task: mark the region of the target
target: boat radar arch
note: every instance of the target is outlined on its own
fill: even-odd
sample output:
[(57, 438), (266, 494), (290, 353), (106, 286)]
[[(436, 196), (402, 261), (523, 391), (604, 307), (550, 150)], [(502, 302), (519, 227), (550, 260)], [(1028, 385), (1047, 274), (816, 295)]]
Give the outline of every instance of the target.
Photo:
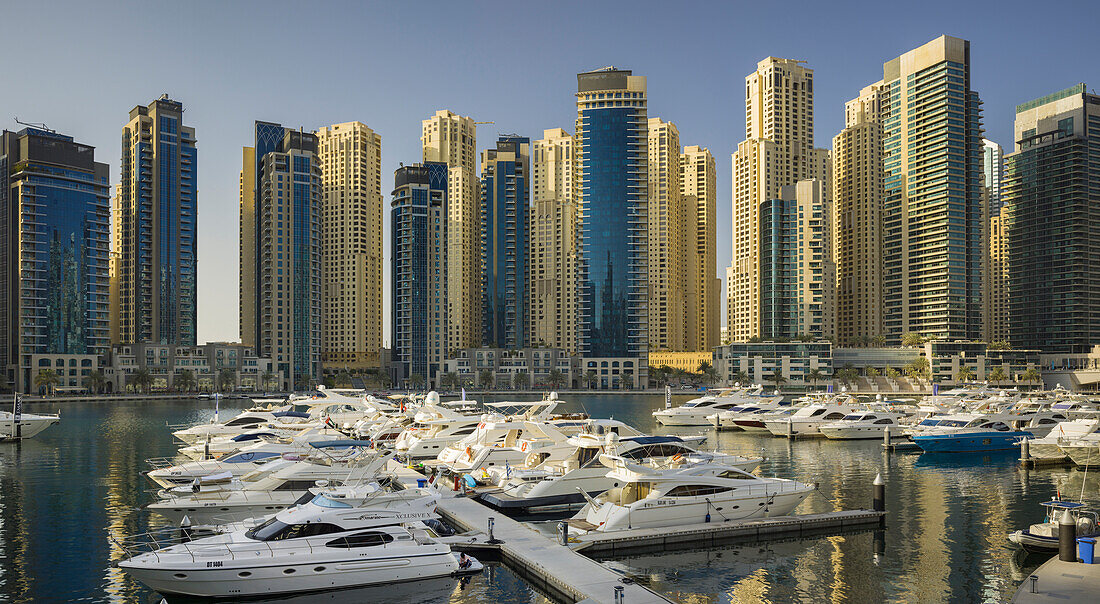
[(428, 405), (438, 405), (440, 401), (439, 396), (437, 392), (433, 390), (429, 392), (426, 396), (425, 403)]

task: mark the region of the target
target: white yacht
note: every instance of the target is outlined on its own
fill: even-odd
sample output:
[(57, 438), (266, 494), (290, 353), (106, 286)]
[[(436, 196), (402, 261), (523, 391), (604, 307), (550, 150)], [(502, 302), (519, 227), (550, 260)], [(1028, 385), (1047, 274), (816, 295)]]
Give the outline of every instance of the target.
[(778, 403), (783, 397), (777, 394), (770, 395), (764, 394), (764, 387), (759, 385), (749, 387), (724, 390), (714, 395), (710, 395), (690, 400), (678, 407), (670, 407), (652, 412), (658, 424), (669, 426), (702, 426), (709, 425), (708, 416), (740, 406), (751, 404), (767, 404)]
[(902, 413), (873, 410), (861, 413), (852, 413), (834, 422), (822, 424), (818, 429), (826, 438), (838, 440), (876, 439), (882, 439), (886, 429), (897, 430), (900, 436), (899, 422), (906, 416)]
[(475, 572), (483, 568), (474, 558), (454, 555), (422, 521), (430, 518), (438, 499), (437, 493), (413, 492), (384, 493), (375, 490), (376, 495), (354, 499), (323, 491), (301, 505), (276, 513), (255, 527), (177, 544), (163, 544), (154, 538), (131, 538), (120, 544), (129, 556), (117, 565), (140, 582), (163, 594), (223, 598), (236, 598), (300, 593), (372, 585), (384, 585)]
[(785, 405), (780, 401), (771, 402), (751, 403), (734, 407), (714, 414), (707, 417), (708, 421), (718, 430), (744, 430), (745, 426), (738, 420), (755, 420), (766, 414), (772, 413), (783, 410)]
[(273, 445), (270, 449), (278, 450), (283, 446), (282, 451), (308, 450), (309, 443), (337, 439), (346, 439), (346, 435), (338, 430), (318, 424), (312, 424), (307, 429), (291, 431), (261, 428), (242, 433), (232, 437), (223, 437), (180, 448), (179, 452), (182, 457), (197, 461), (217, 458), (247, 449), (256, 450), (261, 442)]
[(494, 442), (480, 442), (468, 446), (448, 467), (452, 472), (473, 474), (476, 479), (487, 479), (489, 468), (521, 464), (530, 453), (547, 452), (550, 456), (557, 450), (567, 450), (571, 448), (567, 441), (569, 437), (580, 432), (584, 428), (585, 420), (559, 419), (540, 422), (525, 421), (519, 427), (513, 427), (500, 439)]
[(1059, 444), (1060, 450), (1073, 461), (1075, 465), (1085, 468), (1094, 468), (1100, 465), (1100, 428), (1085, 435)]
[(608, 475), (609, 468), (602, 463), (605, 455), (655, 467), (676, 467), (693, 464), (723, 464), (751, 473), (763, 459), (700, 451), (674, 436), (648, 436), (644, 435), (619, 437), (615, 432), (599, 435), (587, 432), (569, 438), (572, 451), (562, 459), (549, 459), (537, 466), (515, 468), (502, 473), (498, 484), (503, 488), (500, 493), (488, 493), (481, 495), (481, 500), (506, 512), (529, 512), (568, 508), (575, 509), (586, 501), (582, 492), (592, 495), (620, 486), (619, 482)]
[(312, 488), (320, 484), (355, 485), (373, 480), (393, 454), (376, 454), (370, 457), (358, 457), (344, 461), (313, 457), (285, 465), (281, 463), (266, 471), (255, 480), (248, 480), (249, 476), (242, 477), (240, 488), (203, 490), (188, 493), (168, 492), (169, 497), (148, 505), (147, 509), (179, 525), (185, 517), (194, 525), (217, 525), (267, 515), (292, 506)]
[(1075, 419), (1059, 423), (1044, 436), (1033, 440), (1029, 440), (1029, 453), (1031, 457), (1042, 459), (1061, 459), (1067, 456), (1059, 445), (1068, 445), (1077, 440), (1084, 438), (1089, 434), (1100, 430), (1100, 418), (1092, 417)]
[(441, 450), (432, 463), (439, 465), (448, 466), (467, 453), (467, 449), (479, 444), (503, 443), (513, 429), (521, 429), (526, 421), (550, 421), (552, 411), (559, 403), (553, 399), (534, 403), (523, 403), (501, 402), (486, 403), (494, 412), (482, 415), (473, 432), (448, 445)]
[(203, 441), (219, 438), (231, 437), (269, 425), (306, 423), (310, 421), (310, 416), (306, 413), (285, 409), (273, 411), (260, 411), (246, 410), (222, 423), (215, 422), (212, 418), (210, 423), (198, 424), (188, 428), (175, 430), (172, 434), (186, 445), (201, 445)]
[(667, 527), (788, 515), (814, 490), (813, 485), (783, 479), (759, 477), (734, 467), (718, 464), (704, 464), (667, 468), (656, 468), (605, 455), (600, 461), (612, 469), (607, 476), (623, 484), (594, 498), (586, 496), (588, 503), (569, 521), (571, 526), (584, 531), (613, 531), (625, 529)]
[(774, 416), (763, 421), (766, 429), (775, 436), (812, 436), (821, 434), (819, 429), (821, 425), (837, 421), (851, 414), (863, 412), (863, 408), (854, 398), (847, 396), (838, 398), (819, 403), (807, 405), (798, 409), (785, 417)]
[(0, 441), (28, 439), (35, 436), (50, 426), (60, 422), (60, 413), (55, 415), (47, 414), (20, 413), (19, 422), (15, 422), (14, 414), (9, 411), (0, 411)]
[(437, 394), (433, 399), (434, 391), (413, 418), (413, 423), (405, 428), (397, 438), (394, 447), (399, 457), (410, 460), (431, 459), (437, 457), (442, 449), (468, 435), (472, 434), (482, 420), (479, 416), (466, 414), (439, 403)]

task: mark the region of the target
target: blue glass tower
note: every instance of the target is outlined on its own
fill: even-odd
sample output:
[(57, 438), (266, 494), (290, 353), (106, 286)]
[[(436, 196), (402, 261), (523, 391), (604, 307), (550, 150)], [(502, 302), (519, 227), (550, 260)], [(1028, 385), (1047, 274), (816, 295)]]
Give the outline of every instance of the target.
[(0, 363), (5, 368), (5, 384), (27, 392), (38, 370), (31, 368), (32, 354), (105, 354), (110, 344), (109, 274), (110, 228), (108, 193), (108, 165), (94, 162), (94, 148), (74, 141), (72, 137), (28, 127), (16, 133), (5, 131), (0, 136), (0, 210), (4, 218), (0, 223), (0, 280), (3, 284), (0, 299)]
[(448, 165), (437, 161), (400, 167), (395, 173), (395, 188), (392, 194), (391, 211), (392, 347), (394, 384), (399, 384), (414, 376), (432, 380), (440, 371), (447, 333), (447, 309), (446, 305), (447, 263), (446, 249)]
[(631, 75), (630, 71), (607, 69), (578, 74), (578, 116), (576, 124), (579, 206), (578, 257), (578, 350), (585, 357), (625, 357), (641, 359), (647, 355), (647, 163), (648, 139), (646, 86), (644, 77)]
[(527, 346), (529, 341), (526, 300), (528, 277), (528, 252), (530, 139), (511, 134), (499, 137), (496, 148), (483, 152), (481, 185), (482, 345), (497, 348), (515, 349)]
[(119, 245), (118, 282), (119, 307), (117, 311), (118, 337), (122, 343), (147, 342), (193, 346), (196, 342), (196, 269), (197, 155), (194, 129), (183, 125), (183, 105), (163, 96), (147, 106), (137, 106), (130, 111), (130, 120), (123, 129), (121, 175), (118, 203), (117, 240)]

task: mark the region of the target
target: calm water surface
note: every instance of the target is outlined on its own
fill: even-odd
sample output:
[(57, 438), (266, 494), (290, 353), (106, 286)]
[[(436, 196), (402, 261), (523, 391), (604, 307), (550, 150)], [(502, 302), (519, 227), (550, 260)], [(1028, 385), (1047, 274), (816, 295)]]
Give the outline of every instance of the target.
[[(875, 532), (628, 557), (603, 562), (681, 603), (744, 602), (992, 602), (1006, 600), (1040, 559), (1019, 559), (1006, 541), (1006, 534), (1041, 519), (1039, 502), (1050, 498), (1057, 490), (1100, 504), (1098, 476), (1067, 469), (1018, 471), (1013, 454), (957, 455), (883, 454), (878, 442), (795, 441), (737, 433), (714, 434), (705, 447), (746, 455), (766, 455), (760, 473), (819, 484), (819, 490), (798, 508), (800, 514), (869, 506), (873, 476), (880, 471), (887, 481), (889, 525), (884, 534), (885, 554), (875, 557)], [(110, 540), (163, 524), (141, 509), (152, 497), (152, 483), (142, 476), (148, 458), (174, 455), (177, 447), (164, 424), (203, 421), (212, 416), (209, 400), (99, 404), (67, 403), (62, 405), (62, 422), (29, 441), (0, 445), (0, 602), (155, 602), (161, 599), (111, 566), (121, 556)], [(504, 566), (491, 566), (463, 587), (451, 580), (393, 588), (356, 590), (279, 602), (384, 602), (396, 604), (547, 601)], [(564, 397), (572, 409), (617, 418), (649, 432), (655, 429), (650, 412), (663, 404), (662, 396), (621, 395)], [(57, 404), (33, 404), (28, 412), (56, 411)], [(705, 430), (701, 427), (670, 429), (688, 434)], [(222, 414), (234, 413), (245, 401), (235, 407), (223, 404)]]

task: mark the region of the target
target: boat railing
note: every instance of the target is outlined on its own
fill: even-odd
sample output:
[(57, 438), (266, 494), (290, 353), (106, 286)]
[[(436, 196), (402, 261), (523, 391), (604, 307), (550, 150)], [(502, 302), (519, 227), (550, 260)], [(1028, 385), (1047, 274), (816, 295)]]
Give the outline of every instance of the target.
[[(172, 467), (179, 464), (181, 462), (177, 458), (162, 457), (158, 458), (150, 458), (145, 460), (148, 465), (155, 469), (162, 469)], [(192, 461), (191, 459), (186, 461)]]
[[(111, 540), (131, 558), (151, 553), (159, 563), (164, 556), (170, 561), (177, 556), (186, 556), (194, 563), (213, 562), (219, 559), (235, 560), (240, 559), (253, 561), (264, 556), (273, 558), (285, 553), (311, 555), (333, 551), (333, 547), (325, 545), (335, 537), (322, 536), (323, 542), (311, 544), (309, 537), (274, 541), (262, 541), (246, 538), (227, 541), (210, 542), (205, 539), (192, 540), (197, 533), (206, 536), (212, 535), (210, 531), (194, 531), (190, 527), (165, 528)], [(370, 549), (385, 548), (390, 544), (381, 544)]]
[(198, 425), (204, 425), (206, 424), (184, 423), (177, 423), (173, 424), (166, 422), (165, 423), (168, 429), (173, 432), (181, 430), (185, 430)]

